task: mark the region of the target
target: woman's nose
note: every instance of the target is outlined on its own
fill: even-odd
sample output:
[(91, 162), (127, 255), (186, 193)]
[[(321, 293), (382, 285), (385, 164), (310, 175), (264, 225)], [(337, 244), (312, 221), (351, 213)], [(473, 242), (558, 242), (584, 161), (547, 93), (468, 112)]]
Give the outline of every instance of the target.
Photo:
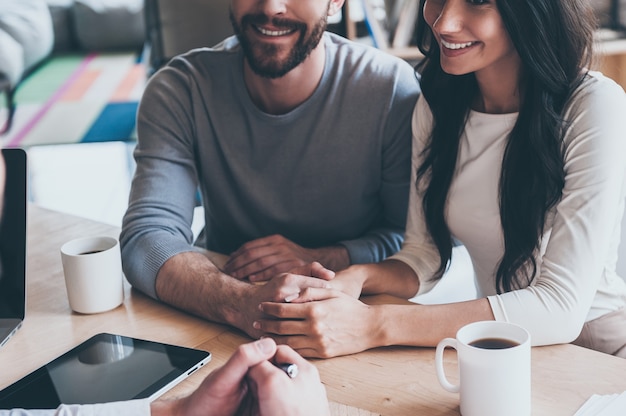
[(435, 29), (440, 33), (452, 33), (460, 31), (463, 26), (464, 16), (464, 0), (446, 0), (439, 14), (433, 25), (433, 29)]

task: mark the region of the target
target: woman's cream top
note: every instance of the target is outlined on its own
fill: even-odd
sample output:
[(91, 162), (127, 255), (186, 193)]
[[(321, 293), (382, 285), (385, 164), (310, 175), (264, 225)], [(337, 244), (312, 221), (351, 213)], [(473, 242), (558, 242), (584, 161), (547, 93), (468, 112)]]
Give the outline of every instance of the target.
[[(530, 331), (534, 345), (570, 342), (577, 337), (584, 322), (626, 306), (626, 283), (615, 272), (626, 191), (626, 94), (616, 83), (599, 73), (592, 72), (574, 94), (567, 107), (566, 117), (571, 123), (566, 132), (564, 142), (565, 184), (560, 201), (548, 214), (537, 260), (538, 271), (529, 287), (496, 295), (495, 274), (503, 253), (503, 238), (499, 212), (499, 183), (503, 154), (508, 135), (517, 119), (517, 114), (488, 114), (472, 111), (461, 139), (456, 171), (448, 197), (446, 219), (453, 236), (465, 245), (471, 257), (479, 296), (487, 297), (497, 320), (517, 323)], [(415, 271), (420, 280), (419, 294), (427, 292), (437, 283), (430, 280), (439, 263), (439, 256), (425, 225), (421, 201), (421, 191), (412, 186), (405, 239), (402, 250), (393, 257), (406, 263)], [(420, 155), (430, 132), (432, 117), (427, 103), (422, 96), (417, 103), (413, 118), (413, 184), (416, 170), (421, 162)]]

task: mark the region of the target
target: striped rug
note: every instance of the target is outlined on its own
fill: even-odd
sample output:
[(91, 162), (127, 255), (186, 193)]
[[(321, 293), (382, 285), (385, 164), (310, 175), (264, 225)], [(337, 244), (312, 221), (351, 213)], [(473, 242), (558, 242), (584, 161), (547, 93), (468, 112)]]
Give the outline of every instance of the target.
[[(135, 53), (108, 53), (104, 54), (72, 55), (54, 57), (30, 76), (19, 88), (16, 95), (17, 109), (12, 129), (1, 139), (4, 147), (23, 147), (48, 144), (112, 141), (127, 141), (136, 139), (135, 126), (135, 116), (139, 99), (146, 81), (145, 70)], [(6, 108), (0, 108), (0, 112), (5, 112)]]

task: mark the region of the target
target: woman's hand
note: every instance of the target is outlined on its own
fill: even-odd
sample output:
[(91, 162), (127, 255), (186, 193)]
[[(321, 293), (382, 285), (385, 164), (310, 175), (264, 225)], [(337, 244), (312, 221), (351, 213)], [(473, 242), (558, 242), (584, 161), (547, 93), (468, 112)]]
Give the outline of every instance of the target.
[(370, 306), (336, 289), (308, 288), (289, 303), (264, 302), (259, 306), (262, 312), (276, 319), (262, 319), (253, 324), (256, 329), (270, 336), (279, 343), (288, 345), (304, 356), (325, 358), (354, 353), (382, 345), (382, 333), (381, 318), (375, 311), (376, 306)]

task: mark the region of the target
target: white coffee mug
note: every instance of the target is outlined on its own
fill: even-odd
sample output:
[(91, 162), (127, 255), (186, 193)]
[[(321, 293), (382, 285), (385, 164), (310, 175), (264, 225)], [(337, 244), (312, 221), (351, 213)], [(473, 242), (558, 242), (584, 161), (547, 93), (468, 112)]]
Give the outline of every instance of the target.
[(104, 236), (75, 239), (66, 243), (61, 247), (61, 254), (69, 303), (72, 310), (84, 314), (99, 313), (114, 309), (123, 302), (123, 277), (119, 242), (116, 238)]
[[(438, 379), (443, 388), (454, 393), (460, 393), (460, 411), (463, 416), (529, 416), (531, 412), (531, 350), (530, 335), (524, 328), (511, 323), (492, 321), (482, 321), (466, 325), (458, 331), (455, 338), (446, 338), (439, 342), (435, 356), (435, 362)], [(459, 374), (459, 384), (450, 383), (445, 374), (443, 364), (443, 355), (446, 347), (456, 348)]]

